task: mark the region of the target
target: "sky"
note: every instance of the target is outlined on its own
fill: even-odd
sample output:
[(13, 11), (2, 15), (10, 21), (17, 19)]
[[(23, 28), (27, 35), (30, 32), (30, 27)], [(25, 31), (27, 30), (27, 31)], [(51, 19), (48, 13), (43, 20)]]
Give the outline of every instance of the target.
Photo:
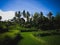
[[(21, 11), (22, 12), (24, 10), (28, 11), (32, 14), (35, 12), (39, 12), (40, 14), (41, 10), (44, 14), (45, 15), (49, 12), (51, 11), (54, 15), (58, 12), (60, 12), (60, 0), (0, 0), (0, 15), (4, 15), (2, 16), (7, 18), (3, 18), (6, 19), (10, 18), (8, 19), (12, 18), (13, 14), (14, 16), (15, 11)], [(7, 16), (6, 14), (7, 12)]]

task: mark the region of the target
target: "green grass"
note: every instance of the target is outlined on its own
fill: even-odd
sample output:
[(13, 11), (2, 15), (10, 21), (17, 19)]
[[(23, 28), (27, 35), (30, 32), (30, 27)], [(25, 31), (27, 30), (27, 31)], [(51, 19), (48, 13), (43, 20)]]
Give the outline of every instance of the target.
[(34, 32), (24, 32), (20, 34), (24, 37), (23, 38), (19, 43), (19, 45), (40, 45), (42, 43), (40, 41), (35, 38), (32, 34)]
[(10, 36), (8, 37), (14, 38), (15, 37), (18, 32), (19, 34), (19, 30), (11, 30), (11, 31), (4, 33), (0, 34), (0, 39), (4, 39), (5, 37), (6, 36)]
[(51, 36), (42, 37), (38, 38), (41, 39), (45, 41), (46, 43), (46, 45), (60, 45), (60, 35), (53, 35)]
[(41, 37), (37, 37), (33, 35), (34, 33), (38, 34), (39, 33), (45, 33), (49, 31), (44, 32), (46, 31), (36, 32), (21, 32), (18, 30), (11, 30), (11, 31), (1, 34), (0, 35), (0, 39), (4, 39), (6, 35), (12, 38), (14, 38), (18, 32), (19, 33), (22, 35), (23, 39), (18, 42), (18, 45), (60, 45), (60, 35), (54, 35)]
[[(60, 45), (60, 35), (55, 35), (42, 37), (38, 37), (32, 36), (34, 35), (32, 34), (36, 32), (22, 32), (21, 34), (23, 37), (23, 38), (19, 43), (18, 45)], [(38, 33), (37, 31), (36, 33)]]

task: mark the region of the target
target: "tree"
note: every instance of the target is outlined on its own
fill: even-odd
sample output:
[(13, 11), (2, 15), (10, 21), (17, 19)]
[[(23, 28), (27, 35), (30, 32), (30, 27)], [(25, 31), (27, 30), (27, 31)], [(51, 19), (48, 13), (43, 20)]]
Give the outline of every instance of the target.
[(20, 25), (24, 26), (25, 22), (24, 18), (21, 18), (20, 21)]
[(40, 12), (40, 17), (42, 20), (43, 16), (43, 12)]
[(27, 16), (26, 14), (27, 18), (26, 16), (27, 19), (27, 22), (29, 22), (30, 13), (27, 11)]
[(29, 22), (30, 12), (29, 14), (28, 10), (26, 14), (25, 10), (23, 10), (23, 15), (27, 20), (27, 22)]
[(24, 9), (23, 11), (23, 15), (26, 19), (26, 14)]
[(20, 23), (20, 19), (21, 15), (20, 11), (16, 12), (15, 13), (16, 20), (19, 24)]
[(52, 14), (53, 16), (52, 12), (49, 12), (47, 15), (49, 20), (53, 19), (52, 18)]
[(2, 18), (2, 17), (1, 15), (0, 18), (0, 22)]
[(15, 12), (15, 17), (19, 17), (17, 15), (17, 12)]
[(20, 18), (21, 16), (21, 15), (20, 11), (16, 12), (15, 13), (15, 17)]
[(35, 12), (33, 18), (33, 22), (34, 24), (32, 25), (37, 26), (38, 23), (39, 13)]
[(56, 20), (60, 21), (60, 13), (57, 13), (55, 17)]
[(38, 27), (37, 25), (38, 28), (43, 29), (44, 28), (45, 30), (44, 26), (45, 28), (44, 24), (46, 23), (47, 19), (43, 14), (43, 12), (40, 12), (39, 17), (37, 21), (38, 23)]
[(55, 23), (56, 27), (60, 29), (60, 13), (58, 12), (55, 17)]
[(22, 17), (21, 16), (21, 14), (19, 10), (18, 12), (18, 18)]
[(0, 32), (2, 29), (1, 28), (3, 28), (3, 26), (1, 25), (3, 25), (1, 21), (2, 17), (1, 15), (0, 17)]
[(38, 23), (42, 23), (44, 16), (43, 17), (43, 12), (40, 12), (39, 17), (38, 21), (39, 19)]
[(13, 17), (12, 21), (16, 22), (16, 17)]
[(37, 21), (38, 17), (39, 17), (39, 13), (35, 12), (33, 17), (33, 21)]

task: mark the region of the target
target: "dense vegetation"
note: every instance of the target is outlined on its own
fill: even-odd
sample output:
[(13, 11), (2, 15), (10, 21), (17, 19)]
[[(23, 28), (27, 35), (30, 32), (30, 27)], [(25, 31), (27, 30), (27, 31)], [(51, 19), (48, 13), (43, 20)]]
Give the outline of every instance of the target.
[[(0, 15), (0, 24), (1, 26), (0, 27), (3, 31), (2, 27), (4, 26), (4, 28), (9, 28), (12, 29), (9, 27), (13, 26), (11, 27), (18, 25), (25, 28), (30, 28), (34, 27), (36, 29), (49, 30), (51, 30), (60, 29), (60, 13), (57, 13), (55, 16), (51, 13), (53, 12), (49, 12), (45, 17), (43, 13), (44, 12), (37, 13), (39, 12), (35, 12), (32, 16), (27, 10), (27, 13), (24, 9), (23, 12), (17, 11), (19, 12), (15, 12), (15, 17), (14, 15), (13, 19), (6, 21), (1, 21), (2, 17)], [(23, 17), (24, 18), (21, 17), (22, 15)], [(24, 19), (25, 17), (26, 19), (27, 20)], [(7, 29), (7, 30), (8, 30), (9, 29)]]
[[(45, 17), (43, 13), (44, 12), (37, 13), (39, 12), (35, 12), (32, 16), (27, 10), (27, 13), (24, 9), (23, 12), (18, 11), (16, 12), (15, 13), (15, 17), (14, 15), (13, 19), (5, 21), (2, 21), (1, 18), (2, 20), (2, 16), (0, 16), (0, 41), (0, 45), (18, 45), (16, 44), (21, 45), (41, 45), (39, 44), (43, 45), (56, 45), (59, 44), (60, 45), (59, 43), (60, 39), (59, 40), (60, 36), (60, 13), (58, 13), (54, 16), (52, 12), (49, 12)], [(46, 39), (51, 39), (50, 41)], [(54, 40), (55, 40), (55, 44), (54, 44)], [(23, 19), (22, 17), (23, 15)], [(26, 17), (26, 21), (25, 19)], [(52, 40), (53, 42), (51, 42)], [(52, 37), (53, 37), (54, 38), (52, 38)]]
[[(35, 12), (34, 15), (32, 15), (28, 12), (29, 11), (25, 12), (25, 9), (22, 13), (21, 15), (21, 12), (19, 11), (15, 13), (15, 17), (13, 18), (13, 22), (19, 23), (21, 27), (22, 26), (26, 28), (36, 27), (34, 28), (38, 29), (47, 30), (60, 29), (60, 13), (57, 13), (55, 16), (51, 13), (53, 12), (49, 12), (45, 17), (43, 13), (44, 12), (37, 13), (39, 12)], [(21, 16), (25, 17), (23, 18), (21, 18)], [(23, 19), (26, 18), (26, 21)]]

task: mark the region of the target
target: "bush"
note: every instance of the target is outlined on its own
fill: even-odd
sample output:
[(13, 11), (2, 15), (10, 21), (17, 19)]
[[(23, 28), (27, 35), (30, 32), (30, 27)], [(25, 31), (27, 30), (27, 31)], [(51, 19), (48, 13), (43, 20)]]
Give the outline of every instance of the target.
[(34, 34), (34, 36), (42, 37), (46, 36), (50, 36), (52, 34), (48, 33), (37, 33), (39, 34)]
[(34, 33), (34, 36), (42, 37), (47, 36), (56, 35), (60, 35), (60, 32), (45, 32), (41, 33)]
[(28, 32), (39, 31), (37, 30), (25, 29), (26, 30), (21, 30), (21, 32)]
[(51, 32), (53, 36), (54, 35), (60, 35), (60, 32)]
[(22, 38), (23, 37), (19, 34), (17, 34), (16, 37), (12, 38), (8, 36), (4, 36), (6, 37), (2, 40), (1, 38), (0, 42), (0, 45), (17, 45), (18, 43)]
[(8, 32), (8, 28), (4, 28), (0, 27), (0, 33)]
[(43, 33), (41, 34), (38, 35), (42, 37), (45, 36), (50, 36), (52, 34), (48, 33)]
[(31, 25), (29, 24), (25, 24), (24, 27), (27, 28), (31, 28)]

